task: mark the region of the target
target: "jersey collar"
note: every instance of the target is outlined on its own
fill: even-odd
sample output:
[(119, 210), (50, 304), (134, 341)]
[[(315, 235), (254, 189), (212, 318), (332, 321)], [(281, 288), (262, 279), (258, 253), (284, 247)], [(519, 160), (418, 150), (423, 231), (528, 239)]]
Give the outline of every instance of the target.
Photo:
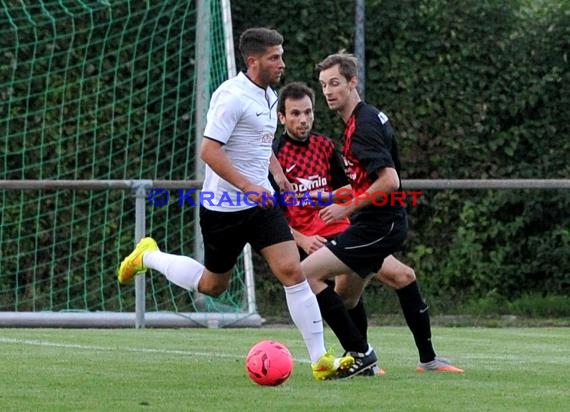
[(277, 102), (277, 96), (275, 91), (269, 86), (265, 89), (263, 88), (252, 80), (242, 71), (238, 75), (243, 85), (253, 93), (254, 93), (265, 99), (270, 109), (274, 107)]
[(289, 136), (287, 132), (285, 130), (283, 133), (283, 136), (286, 140), (287, 141), (294, 145), (301, 146), (308, 146), (313, 135), (312, 131), (309, 136), (306, 140), (302, 141), (297, 140)]

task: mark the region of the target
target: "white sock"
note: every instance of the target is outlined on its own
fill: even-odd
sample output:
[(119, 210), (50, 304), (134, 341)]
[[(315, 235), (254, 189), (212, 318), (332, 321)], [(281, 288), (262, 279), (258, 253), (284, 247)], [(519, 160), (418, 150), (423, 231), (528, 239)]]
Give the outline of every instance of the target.
[(159, 251), (152, 251), (143, 254), (143, 264), (149, 268), (159, 271), (171, 282), (185, 289), (192, 291), (197, 290), (198, 284), (204, 270), (204, 266), (200, 263), (190, 257), (170, 254)]
[(323, 323), (316, 297), (312, 291), (306, 280), (293, 286), (284, 287), (285, 291), (287, 304), (292, 320), (301, 333), (305, 342), (312, 363), (315, 363), (326, 351), (324, 343)]

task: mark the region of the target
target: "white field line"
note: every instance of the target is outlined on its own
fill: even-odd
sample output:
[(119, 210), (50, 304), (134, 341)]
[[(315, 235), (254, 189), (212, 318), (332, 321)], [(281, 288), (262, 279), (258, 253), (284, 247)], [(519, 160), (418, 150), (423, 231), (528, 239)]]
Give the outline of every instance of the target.
[[(62, 343), (38, 340), (26, 339), (17, 339), (0, 337), (0, 344), (10, 344), (25, 345), (57, 348), (96, 351), (119, 352), (148, 353), (204, 357), (209, 358), (222, 358), (241, 359), (246, 355), (235, 355), (216, 352), (208, 352), (190, 351), (170, 349), (141, 348), (113, 347)], [(293, 359), (297, 363), (309, 363), (308, 360), (302, 359)]]

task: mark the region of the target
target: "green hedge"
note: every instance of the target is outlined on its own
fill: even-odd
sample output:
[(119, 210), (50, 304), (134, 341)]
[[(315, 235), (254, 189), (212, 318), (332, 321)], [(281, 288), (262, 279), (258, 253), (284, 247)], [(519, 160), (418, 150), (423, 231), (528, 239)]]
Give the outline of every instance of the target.
[[(399, 135), (405, 178), (568, 178), (570, 153), (569, 98), (570, 3), (566, 1), (515, 1), (369, 0), (366, 5), (366, 99), (389, 114)], [(56, 48), (98, 40), (104, 33), (87, 29), (91, 16), (77, 16), (71, 26), (63, 8), (57, 8), (56, 27), (52, 27), (40, 6), (29, 6), (45, 33), (36, 33), (29, 27), (10, 31), (5, 13), (0, 17), (4, 29), (0, 44), (6, 51), (0, 58), (0, 83), (13, 85), (0, 93), (0, 129), (18, 132), (0, 135), (0, 144), (7, 152), (0, 173), (4, 179), (39, 178), (189, 178), (192, 173), (187, 168), (193, 132), (185, 116), (190, 107), (193, 67), (193, 35), (184, 31), (183, 41), (163, 45), (160, 41), (165, 29), (173, 35), (182, 28), (168, 23), (181, 18), (185, 3), (171, 1), (157, 33), (154, 24), (139, 24), (154, 17), (124, 1), (113, 9), (114, 24), (105, 27), (105, 34), (128, 32), (139, 40), (136, 45), (111, 34), (103, 55), (94, 49), (77, 47), (72, 54), (51, 53), (47, 46)], [(570, 193), (561, 191), (431, 191), (424, 193), (419, 206), (410, 210), (411, 232), (401, 256), (414, 267), (427, 295), (455, 305), (492, 296), (509, 300), (540, 294), (568, 296), (570, 285)], [(273, 26), (285, 35), (286, 82), (302, 79), (318, 90), (314, 65), (327, 55), (342, 49), (352, 50), (354, 31), (354, 1), (259, 2), (231, 1), (235, 39), (248, 26)], [(123, 210), (107, 207), (111, 199), (103, 196), (85, 200), (110, 225), (99, 228), (109, 250), (117, 250), (110, 243), (128, 244), (133, 222)], [(6, 205), (3, 233), (6, 239), (19, 236), (18, 220), (35, 214), (42, 205), (42, 195), (22, 210), (18, 206), (25, 196), (20, 193), (3, 194)], [(55, 240), (66, 239), (72, 230), (90, 237), (85, 227), (63, 229), (66, 216), (60, 215), (61, 222), (47, 219), (38, 223), (37, 230), (57, 225), (52, 238), (30, 235), (21, 241), (31, 250), (45, 250), (49, 256), (66, 251), (52, 250)], [(344, 126), (318, 93), (316, 129), (338, 139)], [(264, 264), (257, 260), (259, 298), (281, 292)], [(19, 282), (27, 286), (32, 275), (20, 272), (18, 262), (5, 262), (5, 273), (19, 273)], [(81, 78), (62, 68), (76, 66), (100, 76), (101, 85), (88, 76)], [(173, 214), (153, 220), (155, 234), (174, 220)], [(186, 63), (181, 73), (170, 73), (167, 56)], [(53, 268), (46, 264), (33, 272), (38, 279), (48, 278)], [(100, 260), (101, 267), (114, 267), (117, 257), (113, 255)], [(17, 72), (12, 69), (15, 42), (19, 42)], [(93, 159), (103, 159), (110, 151), (116, 155), (92, 168)], [(116, 194), (118, 204), (131, 204), (124, 194)], [(8, 93), (27, 97), (8, 104)], [(91, 114), (92, 100), (100, 110), (96, 121)], [(24, 156), (23, 146), (42, 148)], [(15, 2), (11, 17), (18, 18), (19, 3)], [(34, 49), (37, 38), (50, 40)], [(101, 5), (101, 21), (110, 16)], [(159, 104), (145, 96), (163, 96)], [(37, 80), (31, 84), (24, 82), (32, 73)], [(40, 111), (46, 101), (54, 111)], [(98, 122), (98, 135), (92, 134), (94, 122)], [(54, 29), (61, 35), (52, 45)], [(46, 88), (48, 64), (52, 73)], [(92, 147), (77, 142), (98, 143)], [(27, 166), (42, 164), (42, 170)], [(99, 251), (84, 252), (98, 257)]]
[[(366, 100), (384, 109), (392, 119), (399, 137), (405, 178), (568, 178), (570, 174), (570, 134), (569, 117), (570, 75), (567, 52), (570, 48), (570, 2), (554, 2), (469, 0), (460, 2), (437, 0), (415, 1), (366, 1)], [(570, 194), (566, 191), (425, 191), (419, 206), (410, 210), (411, 232), (402, 255), (415, 269), (427, 295), (447, 299), (451, 305), (491, 295), (512, 300), (529, 293), (569, 295), (570, 280)], [(234, 0), (232, 4), (235, 39), (248, 26), (268, 26), (276, 28), (285, 35), (286, 82), (302, 79), (319, 91), (314, 66), (325, 56), (340, 49), (353, 50), (354, 32), (354, 1), (323, 2), (309, 1), (303, 3), (270, 1), (256, 3)], [(342, 122), (328, 110), (319, 92), (316, 129), (337, 138), (342, 130)], [(265, 266), (258, 264), (265, 280), (271, 282)]]

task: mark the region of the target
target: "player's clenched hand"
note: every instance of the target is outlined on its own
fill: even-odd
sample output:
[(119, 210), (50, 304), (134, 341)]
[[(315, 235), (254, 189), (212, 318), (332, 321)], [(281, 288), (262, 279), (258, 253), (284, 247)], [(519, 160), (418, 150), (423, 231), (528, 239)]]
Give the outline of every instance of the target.
[(341, 220), (349, 215), (349, 208), (345, 206), (333, 203), (333, 204), (326, 207), (320, 210), (319, 213), (320, 216), (323, 221), (328, 224), (338, 220)]
[(320, 204), (326, 204), (330, 202), (328, 201), (332, 202), (331, 197), (332, 193), (329, 191), (317, 190), (313, 190), (309, 192), (309, 194), (310, 198), (314, 201), (318, 202)]
[(265, 187), (255, 184), (250, 184), (245, 187), (243, 191), (245, 196), (250, 202), (255, 203), (262, 208), (270, 208), (274, 206), (274, 193), (269, 191)]
[(288, 192), (294, 192), (294, 189), (292, 185), (283, 173), (279, 174), (277, 174), (273, 176), (276, 184), (277, 184), (281, 193)]
[(303, 241), (301, 246), (304, 251), (308, 254), (310, 254), (321, 248), (327, 241), (324, 237), (317, 235), (313, 235), (315, 236), (306, 236)]

